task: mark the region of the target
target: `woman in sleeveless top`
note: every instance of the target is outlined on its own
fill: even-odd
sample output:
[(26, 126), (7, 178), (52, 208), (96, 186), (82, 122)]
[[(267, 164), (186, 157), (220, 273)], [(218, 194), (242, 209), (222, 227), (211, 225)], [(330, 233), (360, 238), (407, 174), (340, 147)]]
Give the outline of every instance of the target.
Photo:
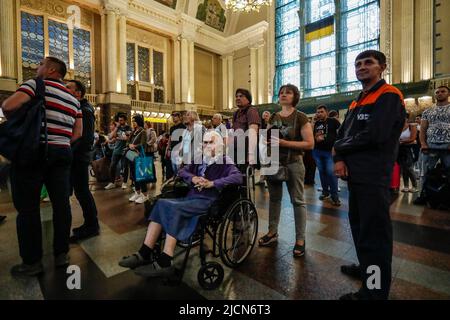
[[(304, 197), (304, 184), (305, 168), (302, 160), (303, 150), (312, 150), (314, 146), (314, 140), (312, 128), (305, 114), (296, 110), (300, 96), (298, 88), (293, 85), (289, 84), (281, 87), (279, 91), (279, 102), (282, 107), (281, 111), (273, 115), (269, 123), (269, 128), (277, 128), (280, 132), (280, 139), (272, 137), (270, 143), (279, 144), (279, 162), (288, 168), (288, 177), (287, 186), (293, 208), (295, 221), (296, 241), (294, 245), (293, 253), (296, 258), (305, 255), (306, 204)], [(276, 241), (278, 237), (278, 226), (280, 218), (281, 204), (283, 192), (283, 182), (268, 180), (268, 186), (270, 199), (269, 214), (269, 232), (259, 240), (259, 246), (266, 246)]]
[[(416, 143), (417, 134), (417, 130), (416, 126), (410, 125), (408, 121), (409, 115), (407, 115), (405, 121), (405, 125), (400, 137), (400, 145), (399, 149), (398, 162), (400, 166), (402, 174), (404, 185), (402, 192), (409, 192), (414, 193), (418, 192), (417, 187), (417, 179), (416, 174), (414, 170), (414, 152), (413, 148)], [(411, 180), (412, 188), (409, 188), (409, 183)]]

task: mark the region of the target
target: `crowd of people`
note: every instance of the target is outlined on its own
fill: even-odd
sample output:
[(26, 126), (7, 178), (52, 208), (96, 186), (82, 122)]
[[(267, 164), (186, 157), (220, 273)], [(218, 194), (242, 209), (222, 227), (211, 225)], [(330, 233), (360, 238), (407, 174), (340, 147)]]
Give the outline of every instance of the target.
[[(356, 75), (364, 88), (349, 108), (341, 124), (338, 112), (319, 105), (313, 120), (296, 108), (301, 98), (299, 89), (292, 84), (282, 85), (278, 92), (280, 111), (260, 113), (252, 104), (252, 95), (247, 89), (237, 89), (235, 96), (237, 110), (230, 121), (224, 122), (222, 114), (213, 115), (209, 126), (203, 125), (196, 111), (176, 112), (172, 114), (173, 127), (158, 136), (150, 123), (138, 114), (134, 115), (129, 126), (127, 114), (118, 114), (105, 137), (94, 132), (94, 112), (85, 98), (85, 87), (78, 81), (62, 82), (67, 71), (64, 62), (52, 57), (44, 58), (38, 70), (38, 77), (45, 79), (45, 104), (47, 111), (48, 144), (43, 139), (40, 152), (46, 155), (31, 167), (13, 164), (11, 176), (13, 201), (18, 212), (17, 225), (20, 252), (23, 262), (10, 271), (16, 275), (35, 275), (43, 272), (41, 226), (39, 216), (39, 193), (45, 182), (53, 208), (55, 266), (66, 266), (69, 262), (69, 240), (71, 225), (70, 195), (73, 189), (83, 211), (84, 225), (72, 230), (72, 240), (77, 241), (100, 234), (97, 211), (88, 183), (88, 167), (92, 159), (110, 158), (109, 180), (104, 189), (109, 190), (120, 187), (124, 190), (134, 188), (129, 201), (142, 205), (148, 198), (148, 183), (155, 184), (156, 178), (142, 182), (136, 178), (136, 156), (140, 154), (153, 158), (151, 172), (156, 173), (155, 160), (159, 158), (163, 180), (178, 176), (190, 186), (191, 192), (183, 199), (158, 201), (152, 210), (145, 240), (138, 252), (120, 261), (120, 266), (138, 269), (138, 275), (161, 276), (172, 270), (172, 262), (176, 240), (186, 240), (194, 231), (198, 218), (217, 196), (217, 191), (230, 184), (242, 184), (247, 166), (253, 166), (262, 170), (266, 167), (260, 160), (260, 149), (278, 147), (277, 173), (261, 175), (260, 184), (267, 185), (269, 196), (269, 222), (267, 232), (257, 241), (260, 246), (269, 246), (277, 241), (284, 182), (286, 184), (294, 214), (296, 239), (292, 251), (294, 257), (304, 257), (306, 249), (307, 206), (305, 200), (305, 186), (312, 167), (305, 160), (308, 153), (318, 169), (322, 191), (319, 199), (340, 207), (338, 178), (347, 182), (349, 193), (349, 219), (359, 264), (340, 267), (343, 273), (363, 281), (359, 292), (346, 294), (342, 299), (387, 299), (390, 287), (393, 238), (389, 213), (390, 199), (389, 192), (394, 164), (398, 162), (403, 173), (404, 187), (401, 191), (416, 193), (419, 187), (414, 163), (421, 162), (421, 177), (435, 166), (439, 158), (446, 168), (450, 168), (450, 125), (449, 88), (444, 86), (436, 90), (436, 106), (423, 113), (419, 124), (410, 123), (406, 112), (402, 93), (382, 79), (387, 57), (379, 51), (369, 50), (358, 55), (355, 62)], [(35, 97), (37, 82), (33, 79), (24, 83), (1, 107), (7, 117)], [(368, 287), (369, 266), (377, 265), (381, 273), (381, 287)], [(163, 251), (159, 256), (154, 249), (157, 239), (163, 230), (167, 235)], [(261, 138), (261, 129), (273, 130), (266, 140)], [(417, 203), (425, 196), (422, 191)]]

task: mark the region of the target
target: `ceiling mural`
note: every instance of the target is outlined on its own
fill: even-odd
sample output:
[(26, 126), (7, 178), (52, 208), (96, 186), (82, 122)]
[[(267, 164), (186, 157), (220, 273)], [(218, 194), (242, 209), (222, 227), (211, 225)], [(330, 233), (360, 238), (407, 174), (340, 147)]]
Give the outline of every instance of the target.
[(201, 2), (198, 7), (196, 18), (202, 21), (207, 25), (220, 31), (224, 31), (226, 20), (225, 16), (225, 12), (218, 0), (204, 0), (202, 4)]
[(174, 9), (176, 8), (177, 0), (154, 0), (160, 3), (165, 5)]

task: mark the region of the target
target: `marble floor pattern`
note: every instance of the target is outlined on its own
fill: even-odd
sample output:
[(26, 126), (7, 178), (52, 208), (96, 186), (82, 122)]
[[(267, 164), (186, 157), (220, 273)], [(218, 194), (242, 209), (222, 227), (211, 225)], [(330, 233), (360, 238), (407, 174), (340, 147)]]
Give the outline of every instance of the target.
[[(197, 274), (200, 264), (197, 248), (192, 250), (182, 285), (177, 286), (158, 279), (146, 280), (135, 275), (132, 271), (119, 267), (117, 263), (122, 256), (135, 252), (141, 245), (146, 229), (143, 213), (143, 206), (128, 202), (130, 190), (115, 189), (106, 191), (92, 180), (91, 188), (97, 204), (102, 235), (70, 246), (71, 263), (80, 266), (82, 290), (68, 290), (66, 284), (68, 275), (65, 269), (54, 269), (51, 249), (52, 237), (52, 211), (50, 203), (42, 203), (41, 210), (43, 237), (45, 274), (26, 279), (12, 277), (9, 272), (10, 267), (19, 262), (15, 218), (16, 214), (7, 190), (3, 188), (0, 194), (0, 215), (7, 215), (7, 220), (0, 227), (0, 299), (236, 299), (303, 299), (335, 299), (346, 292), (358, 290), (359, 283), (340, 273), (339, 266), (357, 261), (347, 217), (348, 206), (347, 201), (348, 194), (345, 184), (341, 185), (342, 207), (334, 208), (329, 203), (318, 201), (318, 186), (305, 188), (308, 207), (306, 242), (308, 251), (303, 259), (292, 258), (292, 248), (295, 240), (293, 214), (286, 189), (284, 193), (278, 243), (270, 248), (255, 247), (244, 265), (236, 269), (225, 268), (225, 278), (218, 290), (204, 291), (197, 282)], [(450, 299), (450, 212), (438, 211), (412, 205), (413, 195), (401, 194), (391, 207), (394, 235), (393, 278), (390, 299)], [(260, 237), (268, 230), (268, 191), (262, 186), (257, 186), (255, 203), (258, 211)], [(78, 203), (74, 197), (72, 201), (73, 227), (82, 224), (82, 213)], [(159, 178), (158, 183), (150, 189), (150, 194), (157, 194), (161, 183)], [(181, 264), (182, 252), (178, 252), (174, 261)], [(221, 262), (219, 258), (208, 257), (208, 261)]]

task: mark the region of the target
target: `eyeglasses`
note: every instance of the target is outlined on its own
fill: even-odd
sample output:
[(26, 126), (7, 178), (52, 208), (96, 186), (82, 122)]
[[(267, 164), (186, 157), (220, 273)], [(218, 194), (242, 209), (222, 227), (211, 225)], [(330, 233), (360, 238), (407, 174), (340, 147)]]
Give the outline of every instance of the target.
[(203, 141), (203, 144), (212, 144), (215, 142), (212, 140), (208, 141)]

